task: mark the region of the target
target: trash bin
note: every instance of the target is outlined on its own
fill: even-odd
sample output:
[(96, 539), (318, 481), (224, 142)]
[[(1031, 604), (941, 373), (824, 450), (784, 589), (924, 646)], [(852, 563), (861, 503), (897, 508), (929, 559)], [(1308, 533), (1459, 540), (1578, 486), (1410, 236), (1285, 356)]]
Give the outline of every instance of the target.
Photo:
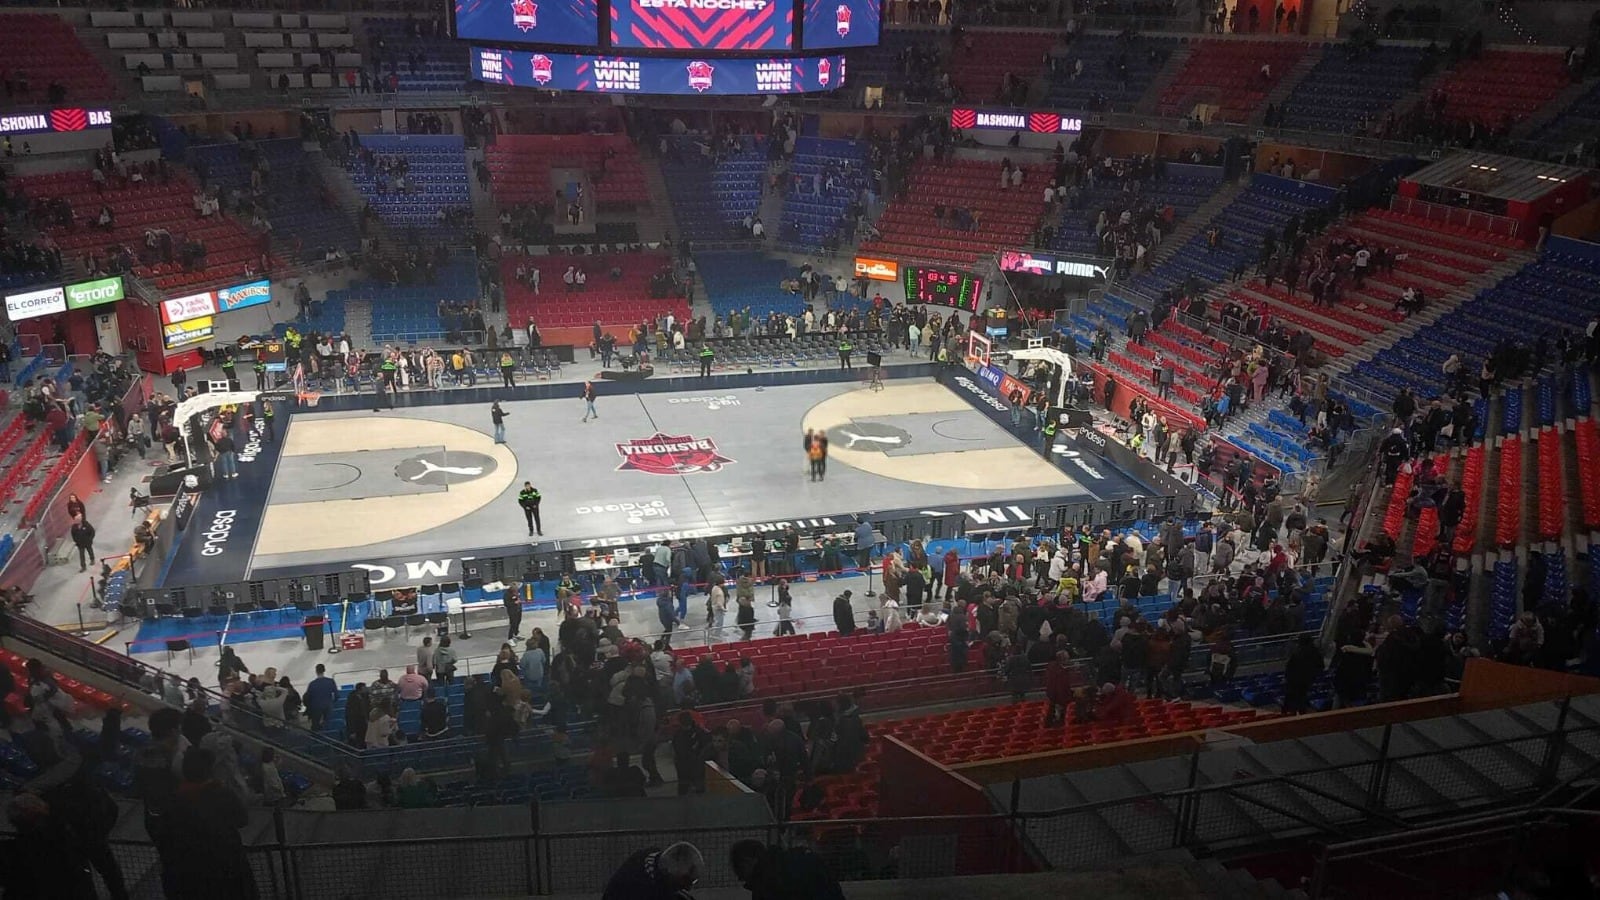
[(324, 647), (324, 640), (326, 628), (326, 618), (321, 615), (313, 615), (305, 618), (302, 623), (302, 630), (305, 638), (307, 649), (313, 651), (321, 651)]

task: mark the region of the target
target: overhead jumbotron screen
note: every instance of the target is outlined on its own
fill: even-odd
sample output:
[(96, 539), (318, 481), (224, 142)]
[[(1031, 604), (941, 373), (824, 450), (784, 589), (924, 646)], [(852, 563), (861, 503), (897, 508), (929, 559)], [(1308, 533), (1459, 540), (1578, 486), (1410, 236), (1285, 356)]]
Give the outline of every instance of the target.
[(881, 19), (879, 0), (801, 0), (804, 12), (803, 49), (818, 50), (874, 46), (878, 44)]
[(600, 26), (596, 0), (455, 0), (454, 7), (456, 36), (460, 38), (500, 42), (582, 46), (593, 47), (599, 42)]
[(795, 0), (611, 0), (611, 44), (614, 48), (699, 51), (783, 51), (793, 49), (794, 13)]

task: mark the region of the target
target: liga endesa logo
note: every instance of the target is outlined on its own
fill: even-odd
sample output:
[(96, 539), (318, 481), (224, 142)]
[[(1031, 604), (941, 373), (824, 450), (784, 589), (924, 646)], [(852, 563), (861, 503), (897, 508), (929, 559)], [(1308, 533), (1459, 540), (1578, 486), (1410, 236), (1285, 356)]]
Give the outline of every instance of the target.
[(679, 475), (719, 471), (726, 465), (736, 461), (720, 454), (714, 440), (696, 438), (688, 435), (672, 436), (658, 432), (648, 438), (615, 444), (618, 453), (624, 459), (616, 471), (637, 471), (655, 475)]

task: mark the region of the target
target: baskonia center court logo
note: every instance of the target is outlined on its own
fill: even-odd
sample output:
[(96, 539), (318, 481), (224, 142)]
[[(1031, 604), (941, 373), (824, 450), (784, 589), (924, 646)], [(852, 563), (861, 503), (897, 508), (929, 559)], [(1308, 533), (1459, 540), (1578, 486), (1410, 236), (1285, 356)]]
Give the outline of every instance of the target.
[(711, 439), (696, 438), (688, 435), (674, 436), (657, 432), (652, 437), (615, 444), (617, 451), (623, 460), (616, 471), (632, 470), (657, 475), (679, 475), (719, 471), (726, 465), (736, 461), (719, 454), (716, 443)]

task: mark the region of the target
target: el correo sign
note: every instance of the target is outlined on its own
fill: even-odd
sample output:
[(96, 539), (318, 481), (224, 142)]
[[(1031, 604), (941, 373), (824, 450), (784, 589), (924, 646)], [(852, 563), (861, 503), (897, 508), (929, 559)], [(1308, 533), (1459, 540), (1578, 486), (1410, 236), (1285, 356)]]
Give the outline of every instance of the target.
[(41, 316), (66, 312), (65, 291), (60, 286), (16, 294), (6, 295), (5, 300), (8, 320), (15, 322)]

